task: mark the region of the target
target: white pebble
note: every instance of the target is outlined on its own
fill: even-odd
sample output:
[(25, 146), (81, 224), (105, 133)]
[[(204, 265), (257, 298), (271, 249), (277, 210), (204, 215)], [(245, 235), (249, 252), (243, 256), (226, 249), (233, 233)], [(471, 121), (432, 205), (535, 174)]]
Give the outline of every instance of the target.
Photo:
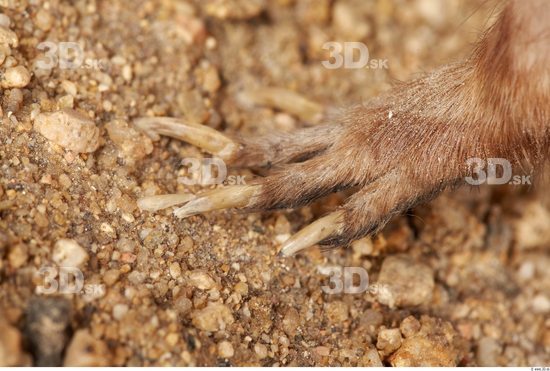
[(120, 320), (125, 316), (128, 311), (128, 306), (125, 304), (118, 304), (114, 305), (112, 313), (114, 319), (119, 320)]
[(1, 85), (5, 88), (22, 88), (28, 85), (30, 81), (31, 76), (28, 70), (23, 66), (12, 67), (7, 69), (4, 74), (4, 78)]
[(85, 249), (80, 246), (75, 240), (69, 239), (60, 239), (55, 243), (52, 256), (53, 261), (57, 263), (60, 267), (80, 267), (88, 258), (88, 254)]
[(218, 353), (221, 358), (229, 358), (233, 357), (234, 353), (234, 349), (231, 343), (227, 341), (223, 341), (218, 344)]
[(180, 277), (181, 275), (181, 268), (179, 264), (180, 263), (174, 262), (170, 264), (169, 269), (170, 274), (172, 278), (176, 279)]
[(539, 294), (534, 298), (532, 303), (533, 309), (536, 313), (540, 313), (543, 314), (549, 312), (550, 312), (550, 299), (544, 295), (543, 294)]
[(228, 307), (221, 303), (210, 302), (204, 309), (192, 313), (192, 322), (195, 327), (201, 330), (212, 332), (220, 330), (224, 330), (235, 321), (232, 312)]
[(51, 141), (69, 150), (81, 153), (95, 151), (99, 145), (99, 130), (93, 121), (84, 115), (74, 110), (66, 108), (66, 109), (51, 113), (42, 113), (37, 116), (34, 122), (34, 129)]
[(8, 45), (10, 46), (17, 47), (19, 41), (17, 35), (11, 30), (5, 27), (0, 26), (0, 44)]
[(0, 27), (9, 28), (11, 24), (11, 22), (10, 18), (6, 15), (4, 14), (0, 14)]
[(189, 281), (190, 285), (202, 290), (209, 290), (215, 287), (216, 285), (215, 281), (205, 272), (201, 271), (194, 271), (190, 273), (189, 277)]

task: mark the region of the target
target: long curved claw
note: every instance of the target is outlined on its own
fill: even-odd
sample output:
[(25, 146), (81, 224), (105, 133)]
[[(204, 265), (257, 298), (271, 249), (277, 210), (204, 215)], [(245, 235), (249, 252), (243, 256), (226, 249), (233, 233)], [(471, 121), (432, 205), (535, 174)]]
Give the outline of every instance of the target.
[(149, 136), (154, 140), (158, 140), (160, 135), (164, 135), (184, 141), (201, 149), (224, 160), (229, 160), (236, 155), (240, 147), (239, 143), (215, 130), (207, 126), (194, 123), (184, 122), (178, 119), (169, 117), (143, 117), (132, 120), (135, 127)]
[(196, 195), (190, 194), (165, 194), (163, 195), (148, 196), (140, 199), (137, 202), (138, 207), (142, 210), (154, 212), (163, 209), (188, 202), (197, 197)]
[(340, 210), (329, 214), (321, 218), (310, 224), (289, 238), (280, 248), (279, 255), (283, 257), (288, 257), (294, 255), (300, 251), (310, 247), (314, 245), (333, 234), (340, 233), (343, 227), (343, 214)]
[(260, 192), (260, 186), (256, 185), (236, 185), (210, 190), (199, 195), (185, 205), (175, 210), (174, 215), (179, 218), (183, 218), (197, 214), (221, 209), (247, 207), (251, 202), (251, 200)]
[(323, 115), (323, 106), (315, 102), (310, 100), (299, 94), (293, 91), (281, 88), (272, 87), (270, 88), (263, 88), (244, 93), (244, 97), (256, 104), (276, 108), (294, 115), (305, 121), (313, 123), (319, 122)]

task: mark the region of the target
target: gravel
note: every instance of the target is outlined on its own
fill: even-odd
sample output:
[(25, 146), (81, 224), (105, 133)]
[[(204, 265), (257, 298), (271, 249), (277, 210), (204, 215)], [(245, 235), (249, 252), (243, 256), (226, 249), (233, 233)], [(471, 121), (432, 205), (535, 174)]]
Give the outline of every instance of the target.
[(87, 251), (78, 244), (75, 240), (69, 239), (59, 239), (55, 244), (53, 248), (52, 257), (53, 261), (61, 267), (80, 267), (87, 261), (89, 257)]
[(31, 76), (29, 71), (23, 66), (17, 66), (6, 69), (2, 83), (2, 87), (10, 89), (13, 88), (22, 88), (27, 86), (31, 80)]
[(82, 153), (95, 151), (99, 145), (99, 130), (93, 121), (83, 114), (71, 109), (63, 109), (63, 110), (51, 113), (42, 113), (37, 116), (34, 123), (35, 129), (37, 131), (49, 140), (69, 150)]
[[(493, 8), (474, 1), (449, 0), (443, 8), (439, 0), (391, 1), (324, 0), (312, 1), (146, 0), (139, 6), (124, 0), (40, 3), (25, 0), (4, 2), (0, 16), (0, 116), (0, 364), (13, 365), (216, 366), (264, 366), (499, 365), (529, 366), (550, 363), (550, 325), (548, 321), (550, 201), (543, 188), (457, 190), (395, 218), (376, 236), (358, 241), (349, 248), (323, 252), (316, 248), (289, 260), (275, 256), (281, 241), (344, 202), (345, 195), (337, 194), (300, 209), (248, 214), (221, 211), (178, 220), (167, 210), (152, 213), (138, 209), (138, 198), (172, 192), (190, 196), (204, 187), (178, 183), (178, 178), (186, 175), (181, 159), (210, 157), (196, 148), (165, 137), (154, 143), (131, 125), (136, 116), (173, 116), (241, 136), (293, 130), (303, 125), (302, 118), (317, 121), (319, 112), (362, 101), (419, 72), (466, 55), (477, 35), (469, 30), (483, 29)], [(364, 41), (372, 58), (388, 59), (389, 69), (324, 69), (320, 63), (328, 58), (325, 41)], [(368, 272), (371, 286), (362, 294), (327, 294), (321, 289), (331, 281), (318, 267), (360, 267)], [(64, 264), (77, 266), (85, 280), (81, 293), (38, 295), (36, 288), (44, 282), (43, 267), (56, 268)], [(39, 43), (55, 40), (59, 57), (61, 43), (77, 40), (85, 61), (79, 68), (39, 67), (48, 58)], [(252, 179), (258, 173), (231, 168), (228, 173)]]
[(416, 306), (427, 303), (431, 300), (434, 288), (434, 274), (432, 269), (424, 264), (416, 262), (414, 259), (407, 255), (394, 255), (386, 258), (382, 264), (378, 282), (381, 288), (379, 299), (380, 302), (391, 307), (405, 307)]
[(62, 298), (52, 297), (35, 297), (29, 303), (26, 312), (25, 331), (25, 335), (29, 342), (36, 366), (62, 366), (63, 352), (69, 340), (69, 328), (70, 324), (71, 306), (70, 302)]

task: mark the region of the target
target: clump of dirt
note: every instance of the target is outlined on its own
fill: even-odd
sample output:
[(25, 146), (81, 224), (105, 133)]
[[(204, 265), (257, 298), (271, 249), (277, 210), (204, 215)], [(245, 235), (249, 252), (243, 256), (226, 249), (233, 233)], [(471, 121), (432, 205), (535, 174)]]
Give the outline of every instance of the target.
[[(483, 29), (493, 9), (473, 1), (418, 0), (404, 4), (399, 1), (317, 0), (236, 1), (222, 0), (198, 1), (0, 0), (0, 83), (2, 87), (0, 138), (0, 365), (9, 365), (377, 365), (538, 365), (550, 363), (550, 293), (549, 256), (550, 204), (542, 193), (513, 186), (453, 192), (413, 211), (413, 216), (399, 216), (378, 236), (355, 242), (350, 248), (327, 252), (314, 249), (289, 260), (276, 257), (278, 245), (288, 236), (339, 203), (343, 196), (336, 195), (299, 210), (246, 215), (223, 211), (176, 220), (169, 210), (153, 213), (141, 211), (135, 202), (142, 196), (167, 193), (196, 193), (205, 187), (181, 184), (177, 178), (186, 175), (180, 160), (207, 156), (189, 145), (166, 138), (155, 142), (132, 127), (132, 119), (142, 116), (173, 116), (235, 134), (249, 135), (297, 128), (303, 119), (314, 121), (318, 107), (327, 112), (372, 96), (415, 73), (467, 55), (477, 30)], [(325, 41), (361, 41), (379, 68), (364, 69), (324, 68), (322, 62), (328, 58)], [(324, 273), (332, 267), (364, 268), (372, 285), (363, 293), (327, 293), (331, 278)], [(300, 96), (304, 106), (269, 104), (272, 92)], [(251, 171), (234, 172), (250, 180)]]

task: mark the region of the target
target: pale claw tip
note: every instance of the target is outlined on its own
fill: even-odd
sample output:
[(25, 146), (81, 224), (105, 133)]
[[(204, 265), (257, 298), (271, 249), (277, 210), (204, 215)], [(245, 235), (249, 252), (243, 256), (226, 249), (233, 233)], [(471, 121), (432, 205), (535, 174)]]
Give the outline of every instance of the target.
[(222, 209), (246, 207), (251, 203), (251, 199), (259, 192), (259, 186), (255, 185), (236, 185), (211, 190), (203, 193), (185, 205), (175, 210), (174, 215), (179, 218), (183, 218), (210, 211)]
[(163, 209), (180, 204), (185, 203), (195, 198), (196, 196), (192, 194), (167, 194), (163, 195), (157, 195), (144, 197), (138, 200), (137, 203), (138, 206), (141, 210), (154, 212)]
[(317, 220), (296, 233), (283, 243), (279, 252), (279, 256), (284, 257), (290, 257), (301, 251), (314, 245), (333, 234), (340, 232), (343, 225), (341, 219), (342, 213), (338, 211), (327, 215)]

